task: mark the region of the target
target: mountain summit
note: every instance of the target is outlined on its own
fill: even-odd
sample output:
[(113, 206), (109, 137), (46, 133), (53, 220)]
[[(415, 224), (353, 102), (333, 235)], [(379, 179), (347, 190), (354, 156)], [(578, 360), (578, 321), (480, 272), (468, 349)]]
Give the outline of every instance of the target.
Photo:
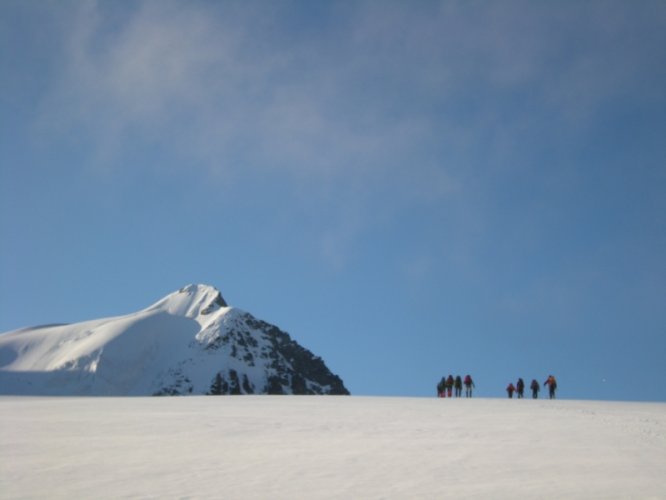
[(187, 286), (165, 297), (146, 309), (127, 315), (67, 325), (51, 325), (24, 329), (0, 334), (0, 394), (65, 395), (140, 395), (229, 394), (349, 394), (341, 379), (330, 371), (321, 359), (302, 347), (278, 327), (257, 319), (249, 313), (230, 307), (216, 288), (200, 284)]
[(199, 317), (208, 315), (222, 308), (227, 308), (228, 305), (218, 290), (212, 286), (199, 284), (197, 285), (194, 284), (183, 287), (178, 291), (170, 294), (145, 310), (150, 311), (164, 311), (177, 316), (184, 316), (199, 321)]

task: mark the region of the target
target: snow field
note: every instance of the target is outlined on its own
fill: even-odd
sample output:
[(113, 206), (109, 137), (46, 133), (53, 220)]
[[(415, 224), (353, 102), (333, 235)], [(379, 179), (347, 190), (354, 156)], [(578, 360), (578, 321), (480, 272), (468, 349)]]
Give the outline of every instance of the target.
[(525, 400), (284, 396), (240, 396), (234, 397), (116, 398), (52, 398), (0, 397), (0, 490), (2, 498), (187, 498), (269, 499), (286, 498), (666, 498), (666, 404)]

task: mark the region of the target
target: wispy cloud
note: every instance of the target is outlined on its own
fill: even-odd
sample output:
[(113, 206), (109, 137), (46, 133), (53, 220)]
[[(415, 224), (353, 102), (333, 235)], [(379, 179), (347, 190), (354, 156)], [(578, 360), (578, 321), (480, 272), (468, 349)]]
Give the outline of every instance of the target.
[[(646, 106), (663, 105), (665, 74), (663, 59), (665, 10), (660, 2), (643, 2), (641, 8), (619, 2), (560, 3), (556, 6), (519, 1), (499, 4), (468, 2), (427, 2), (407, 5), (400, 2), (334, 2), (304, 17), (298, 3), (265, 4), (143, 1), (118, 15), (109, 3), (85, 2), (63, 17), (62, 36), (66, 41), (60, 78), (43, 102), (43, 120), (60, 124), (87, 140), (96, 162), (111, 170), (123, 169), (122, 150), (137, 144), (165, 151), (174, 171), (195, 169), (213, 181), (264, 175), (287, 177), (304, 192), (320, 198), (324, 190), (340, 188), (361, 198), (381, 192), (396, 203), (435, 203), (452, 198), (473, 200), (480, 176), (529, 163), (534, 146), (544, 151), (561, 140), (573, 140), (614, 101), (628, 97)], [(344, 234), (347, 239), (358, 230), (331, 230), (329, 234)], [(323, 247), (336, 247), (326, 235)]]
[[(326, 30), (326, 19), (304, 20), (322, 28), (302, 37), (301, 42), (286, 41), (288, 28), (279, 24), (297, 6), (287, 3), (282, 9), (217, 5), (202, 3), (139, 2), (129, 16), (112, 20), (105, 4), (83, 3), (65, 31), (69, 41), (60, 82), (49, 97), (47, 110), (67, 114), (71, 127), (82, 127), (99, 143), (118, 135), (138, 134), (210, 163), (212, 172), (239, 163), (259, 168), (279, 168), (295, 175), (340, 175), (397, 168), (411, 156), (444, 154), (441, 163), (446, 163), (446, 148), (463, 153), (465, 141), (488, 147), (488, 135), (521, 128), (535, 116), (548, 111), (554, 122), (569, 114), (592, 113), (604, 101), (627, 92), (653, 62), (654, 55), (642, 51), (629, 7), (618, 3), (603, 9), (564, 4), (556, 9), (523, 1), (497, 6), (454, 2), (421, 4), (417, 7), (393, 3), (380, 7), (373, 3), (339, 4), (327, 14), (338, 17), (336, 31)], [(656, 96), (662, 96), (649, 82), (641, 84)], [(288, 29), (305, 30), (305, 26), (296, 24)]]

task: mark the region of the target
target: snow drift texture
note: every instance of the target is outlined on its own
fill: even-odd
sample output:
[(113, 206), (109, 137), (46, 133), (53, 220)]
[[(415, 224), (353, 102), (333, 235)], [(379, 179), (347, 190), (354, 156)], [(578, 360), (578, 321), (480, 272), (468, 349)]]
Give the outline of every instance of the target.
[(179, 499), (364, 499), (508, 499), (582, 499), (665, 499), (666, 491), (666, 403), (631, 403), (549, 400), (344, 397), (247, 396), (219, 402), (219, 398), (28, 398), (0, 397), (0, 497), (10, 499)]
[(340, 378), (330, 372), (321, 359), (299, 345), (280, 329), (236, 308), (229, 307), (218, 290), (207, 285), (189, 285), (169, 295), (146, 309), (129, 315), (66, 325), (51, 325), (20, 330), (0, 335), (0, 393), (36, 395), (166, 395), (199, 394), (349, 394)]

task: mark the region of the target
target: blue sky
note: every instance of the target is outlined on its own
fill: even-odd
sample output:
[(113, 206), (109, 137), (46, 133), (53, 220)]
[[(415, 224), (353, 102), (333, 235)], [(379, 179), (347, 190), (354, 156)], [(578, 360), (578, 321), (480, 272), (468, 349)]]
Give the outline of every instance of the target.
[(472, 373), (480, 395), (501, 397), (508, 381), (557, 375), (562, 397), (666, 401), (666, 126), (666, 4), (660, 1), (622, 2), (382, 2), (362, 1), (206, 2), (56, 2), (4, 0), (0, 10), (0, 332), (42, 323), (69, 322), (133, 312), (190, 282), (218, 286), (228, 302), (282, 328), (326, 361), (354, 394), (430, 396), (442, 374)]

